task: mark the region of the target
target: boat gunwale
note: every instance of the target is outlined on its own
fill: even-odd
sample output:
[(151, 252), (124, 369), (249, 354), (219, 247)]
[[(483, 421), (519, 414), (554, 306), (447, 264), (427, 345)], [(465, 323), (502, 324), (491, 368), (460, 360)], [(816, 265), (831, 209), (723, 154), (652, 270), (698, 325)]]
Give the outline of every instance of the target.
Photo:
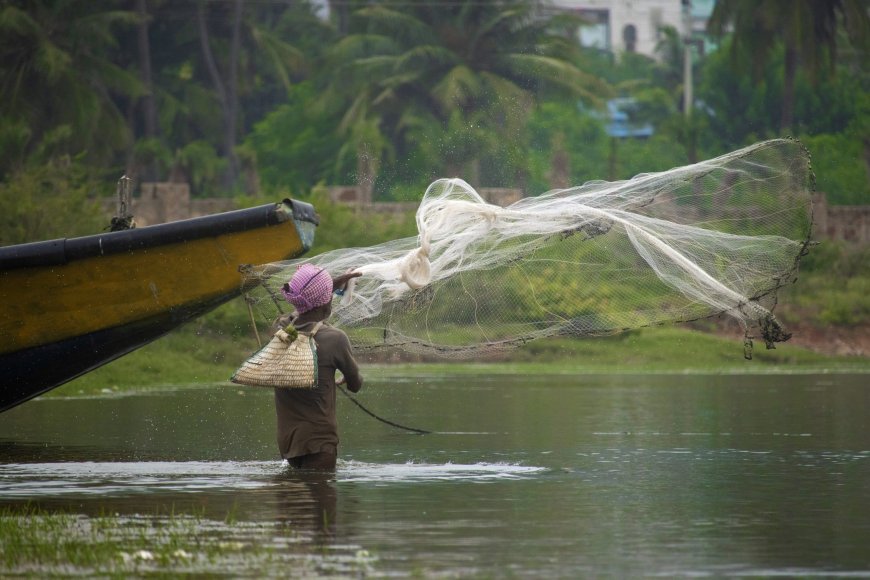
[(73, 238), (64, 238), (0, 247), (0, 271), (34, 267), (58, 266), (77, 260), (99, 256), (140, 250), (277, 225), (291, 219), (318, 224), (317, 216), (311, 204), (285, 198), (282, 202), (265, 204), (260, 206), (143, 227)]

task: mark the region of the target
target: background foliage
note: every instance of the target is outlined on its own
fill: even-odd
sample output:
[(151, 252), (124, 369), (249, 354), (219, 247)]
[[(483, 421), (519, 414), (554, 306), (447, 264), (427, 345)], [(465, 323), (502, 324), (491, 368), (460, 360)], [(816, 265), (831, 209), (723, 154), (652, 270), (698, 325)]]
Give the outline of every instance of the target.
[[(535, 0), (454, 3), (442, 6), (388, 0), (334, 3), (328, 19), (310, 2), (246, 2), (239, 0), (2, 0), (0, 14), (0, 180), (20, 188), (28, 181), (18, 175), (53, 171), (60, 159), (80, 169), (53, 178), (80, 172), (110, 183), (125, 173), (141, 180), (165, 180), (171, 174), (188, 179), (195, 196), (271, 195), (280, 191), (305, 196), (319, 184), (363, 184), (377, 200), (415, 200), (433, 178), (458, 175), (477, 186), (517, 186), (530, 195), (592, 179), (620, 179), (717, 155), (761, 139), (790, 134), (803, 138), (813, 155), (820, 186), (832, 203), (864, 204), (870, 196), (870, 80), (866, 66), (868, 35), (867, 5), (861, 0), (797, 1), (786, 18), (767, 19), (776, 1), (721, 0), (712, 21), (722, 44), (695, 61), (696, 97), (691, 118), (682, 114), (682, 40), (675, 30), (663, 29), (657, 61), (638, 54), (615, 55), (582, 48), (576, 40), (581, 21), (572, 16), (541, 11)], [(632, 121), (652, 123), (656, 134), (650, 139), (611, 139), (605, 132), (605, 101), (613, 97), (633, 98)], [(791, 94), (791, 119), (783, 126), (784, 99)], [(22, 238), (2, 230), (4, 243)], [(757, 50), (758, 59), (743, 59), (746, 50)], [(21, 195), (19, 213), (26, 210), (28, 195)], [(91, 198), (105, 192), (93, 184)], [(34, 236), (66, 234), (40, 230)]]

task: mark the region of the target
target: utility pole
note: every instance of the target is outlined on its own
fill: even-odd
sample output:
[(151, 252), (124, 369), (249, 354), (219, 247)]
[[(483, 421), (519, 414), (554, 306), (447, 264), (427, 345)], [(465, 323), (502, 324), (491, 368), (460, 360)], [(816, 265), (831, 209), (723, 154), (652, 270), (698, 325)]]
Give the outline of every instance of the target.
[(684, 114), (687, 118), (691, 116), (693, 96), (692, 59), (691, 55), (692, 35), (692, 27), (691, 0), (681, 0), (684, 32), (683, 37), (683, 54), (684, 58), (683, 67), (684, 86), (683, 88)]

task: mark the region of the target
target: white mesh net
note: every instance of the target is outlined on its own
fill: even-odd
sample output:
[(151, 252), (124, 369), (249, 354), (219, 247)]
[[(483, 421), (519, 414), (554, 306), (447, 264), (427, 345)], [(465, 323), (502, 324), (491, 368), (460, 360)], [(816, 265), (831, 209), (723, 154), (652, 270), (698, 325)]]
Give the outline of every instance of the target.
[(335, 277), (352, 269), (363, 274), (343, 298), (333, 301), (333, 323), (345, 330), (358, 350), (388, 347), (452, 357), (469, 357), (509, 348), (540, 337), (604, 335), (651, 325), (694, 320), (726, 313), (741, 323), (748, 338), (761, 337), (769, 347), (789, 338), (771, 312), (779, 288), (795, 279), (799, 258), (805, 253), (811, 233), (813, 177), (808, 154), (798, 141), (781, 139), (763, 142), (711, 160), (618, 182), (598, 181), (521, 200), (506, 208), (487, 204), (473, 188), (460, 179), (441, 179), (429, 186), (416, 214), (419, 235), (367, 248), (341, 249), (305, 259), (258, 266), (247, 272), (259, 285), (254, 297), (268, 320), (277, 315), (282, 302), (277, 291), (301, 263), (309, 262), (325, 268)]

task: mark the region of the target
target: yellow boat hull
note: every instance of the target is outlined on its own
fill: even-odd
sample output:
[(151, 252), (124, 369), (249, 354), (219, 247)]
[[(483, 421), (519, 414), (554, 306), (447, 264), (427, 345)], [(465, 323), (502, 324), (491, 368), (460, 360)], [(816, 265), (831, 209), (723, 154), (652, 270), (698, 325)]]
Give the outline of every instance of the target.
[(317, 221), (312, 207), (288, 202), (156, 226), (70, 240), (60, 240), (0, 249), (0, 382), (0, 412), (150, 342), (175, 327), (239, 295), (244, 290), (239, 269), (242, 265), (267, 263), (302, 255), (313, 243), (313, 223)]

